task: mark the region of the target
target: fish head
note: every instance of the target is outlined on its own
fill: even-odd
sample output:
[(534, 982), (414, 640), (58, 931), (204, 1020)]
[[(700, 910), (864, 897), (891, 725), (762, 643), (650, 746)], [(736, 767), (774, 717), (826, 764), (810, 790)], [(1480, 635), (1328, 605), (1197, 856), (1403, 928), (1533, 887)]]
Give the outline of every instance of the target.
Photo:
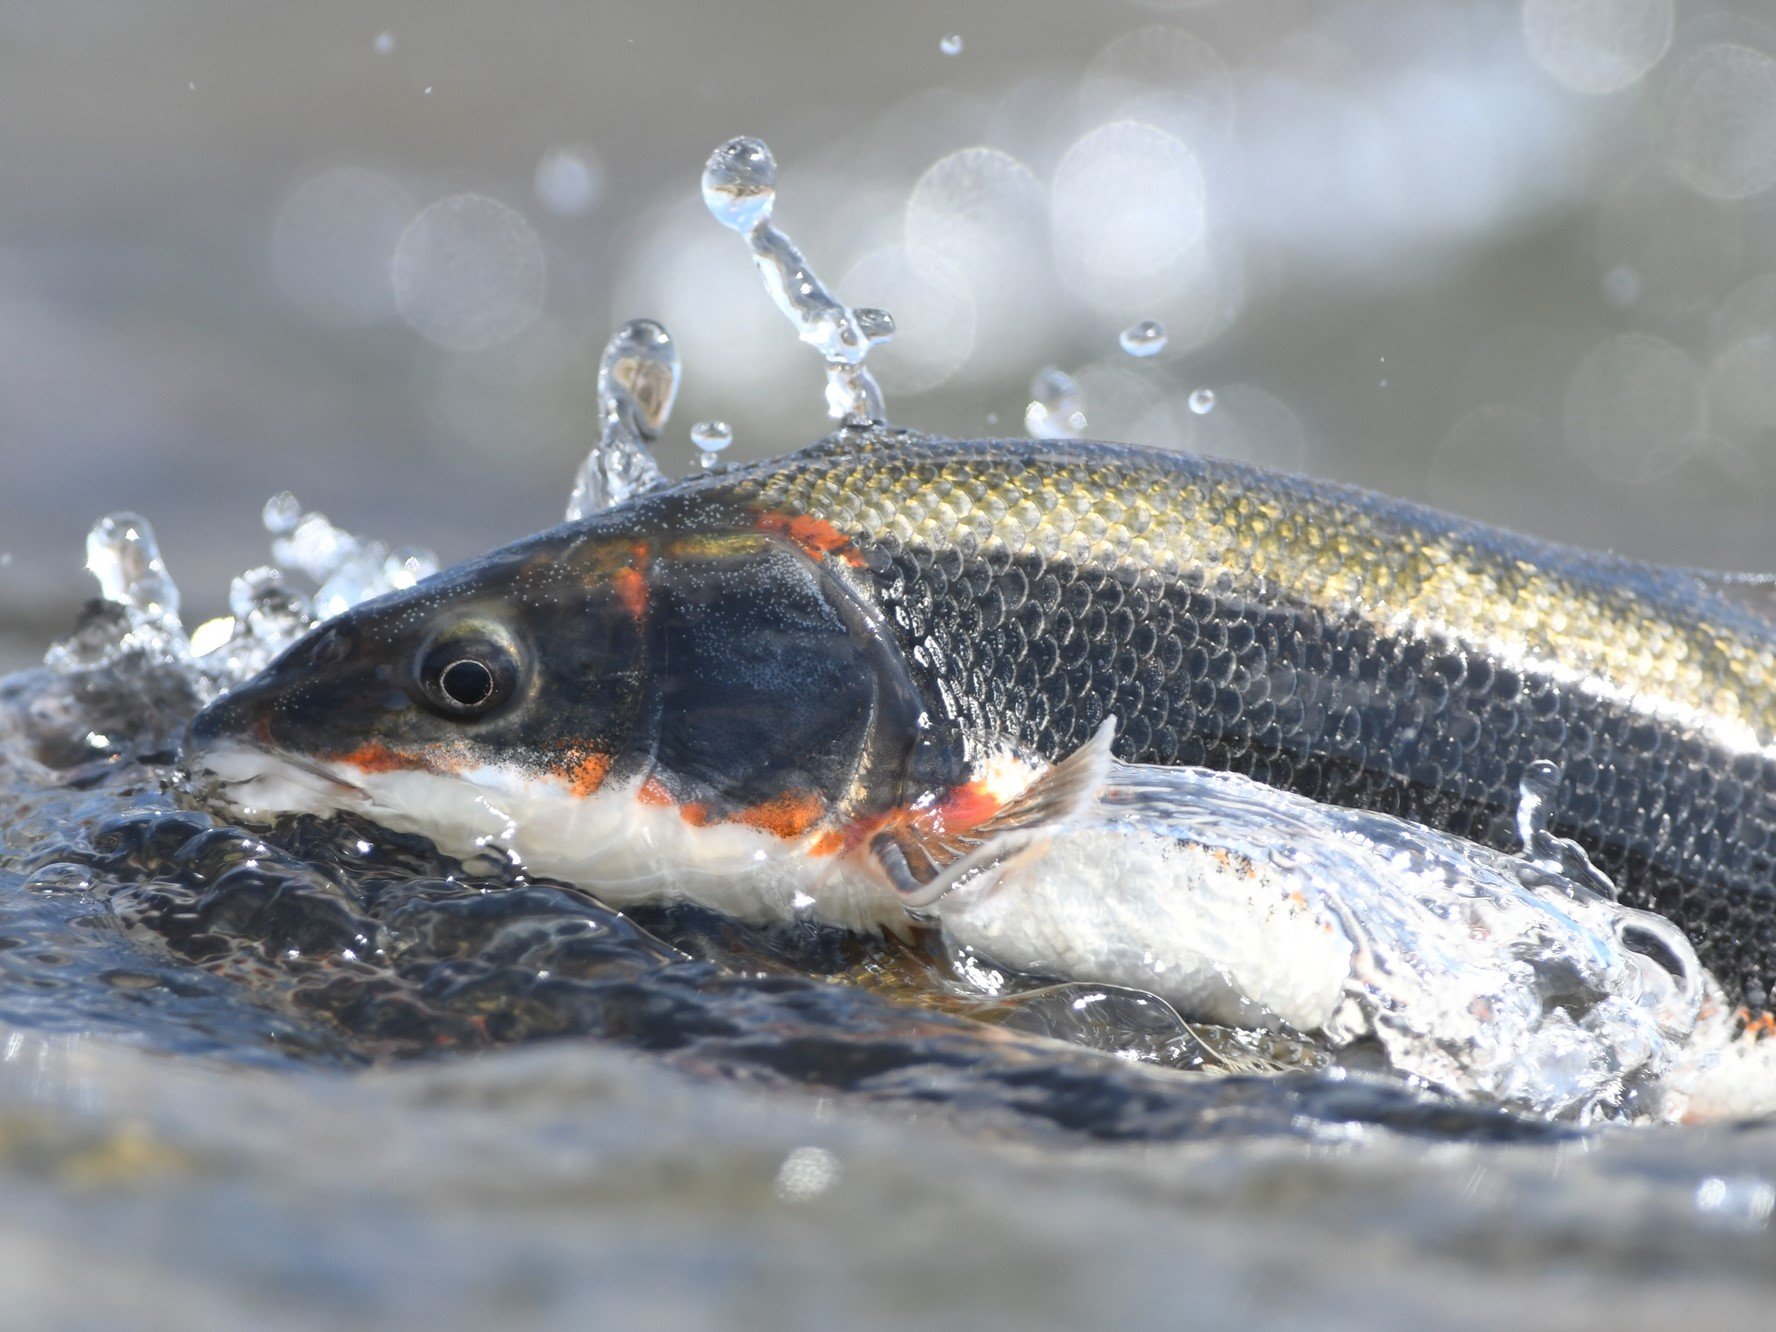
[(357, 812), (391, 829), (421, 833), (455, 856), (496, 849), (538, 872), (600, 889), (615, 903), (659, 898), (663, 881), (717, 881), (791, 853), (833, 854), (874, 810), (894, 807), (934, 763), (919, 692), (900, 653), (857, 585), (863, 571), (751, 514), (730, 518), (647, 505), (547, 532), (336, 616), (293, 645), (257, 677), (207, 706), (188, 727), (184, 760), (195, 790), (245, 821), (272, 822), (279, 814)]

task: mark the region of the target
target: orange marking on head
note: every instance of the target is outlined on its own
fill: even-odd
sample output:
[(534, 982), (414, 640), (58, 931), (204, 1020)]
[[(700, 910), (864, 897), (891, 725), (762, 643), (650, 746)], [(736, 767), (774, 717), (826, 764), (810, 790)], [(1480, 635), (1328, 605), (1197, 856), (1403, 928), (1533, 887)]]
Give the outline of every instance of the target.
[(798, 837), (808, 832), (825, 812), (825, 803), (821, 797), (811, 792), (795, 793), (791, 792), (740, 810), (729, 816), (729, 820), (762, 830), (784, 839)]
[(790, 515), (779, 513), (764, 513), (757, 519), (757, 526), (761, 531), (782, 535), (813, 558), (822, 559), (836, 554), (853, 567), (862, 567), (865, 563), (852, 538), (825, 520), (809, 515)]
[(624, 568), (616, 571), (612, 577), (613, 587), (619, 599), (634, 620), (640, 621), (646, 614), (649, 596), (647, 582), (643, 574), (635, 568)]
[(579, 757), (556, 772), (567, 780), (571, 793), (577, 797), (584, 798), (594, 793), (602, 786), (608, 775), (612, 761), (609, 755), (592, 751)]
[(676, 803), (664, 783), (656, 776), (650, 776), (643, 784), (637, 795), (637, 799), (644, 804), (660, 806), (665, 805), (672, 805)]
[(849, 848), (851, 844), (848, 831), (837, 829), (826, 829), (806, 848), (810, 855), (821, 856), (834, 855)]
[(422, 769), (432, 766), (412, 756), (398, 753), (377, 742), (366, 742), (355, 749), (338, 755), (337, 760), (351, 765), (367, 773), (378, 773), (407, 769)]

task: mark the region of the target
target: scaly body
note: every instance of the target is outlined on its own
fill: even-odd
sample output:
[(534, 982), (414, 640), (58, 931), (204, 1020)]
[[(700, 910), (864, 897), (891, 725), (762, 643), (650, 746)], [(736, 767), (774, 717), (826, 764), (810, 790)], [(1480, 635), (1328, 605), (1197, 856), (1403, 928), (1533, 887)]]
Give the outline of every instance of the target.
[[(552, 824), (527, 852), (538, 868), (608, 889), (610, 872), (640, 895), (675, 890), (754, 918), (804, 908), (851, 926), (891, 922), (898, 890), (933, 879), (1002, 832), (1039, 819), (1018, 793), (1115, 719), (1115, 757), (1131, 763), (1208, 765), (1328, 801), (1393, 813), (1495, 846), (1513, 846), (1517, 785), (1531, 760), (1552, 759), (1564, 773), (1554, 830), (1582, 843), (1632, 902), (1674, 918), (1730, 991), (1762, 1007), (1776, 976), (1776, 625), (1691, 576), (1534, 540), (1356, 490), (1228, 463), (1124, 446), (1016, 441), (981, 444), (851, 429), (789, 458), (690, 481), (579, 525), (553, 530), (342, 617), (196, 723), (193, 748), (244, 805), (359, 808), (449, 841), (492, 806), (523, 844), (526, 821)], [(465, 711), (439, 692), (452, 624), (500, 639), (500, 687)], [(638, 827), (623, 808), (659, 822), (640, 852), (611, 849)], [(604, 851), (573, 853), (574, 826), (599, 823)], [(604, 797), (601, 817), (562, 802)], [(297, 761), (271, 782), (269, 755)]]

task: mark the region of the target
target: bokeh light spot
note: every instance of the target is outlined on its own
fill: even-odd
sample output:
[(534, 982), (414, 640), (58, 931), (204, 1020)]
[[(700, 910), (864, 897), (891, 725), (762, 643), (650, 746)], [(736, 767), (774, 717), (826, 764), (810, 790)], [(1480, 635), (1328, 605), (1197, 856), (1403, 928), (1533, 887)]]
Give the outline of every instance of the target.
[(542, 245), (525, 217), (501, 201), (478, 194), (456, 194), (439, 200), (418, 214), (402, 234), (390, 268), (396, 304), (411, 326), (435, 345), (458, 351), (482, 350), (510, 339), (535, 317), (542, 306), (545, 278)]

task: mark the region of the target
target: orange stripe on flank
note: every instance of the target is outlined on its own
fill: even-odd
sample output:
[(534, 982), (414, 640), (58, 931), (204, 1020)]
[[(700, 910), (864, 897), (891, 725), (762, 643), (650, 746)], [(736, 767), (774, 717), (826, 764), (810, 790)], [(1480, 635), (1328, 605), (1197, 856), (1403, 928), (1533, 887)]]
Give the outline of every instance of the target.
[(780, 534), (814, 558), (821, 559), (836, 554), (854, 567), (860, 567), (865, 563), (852, 538), (825, 520), (809, 515), (790, 515), (772, 512), (760, 515), (756, 526), (763, 532)]

